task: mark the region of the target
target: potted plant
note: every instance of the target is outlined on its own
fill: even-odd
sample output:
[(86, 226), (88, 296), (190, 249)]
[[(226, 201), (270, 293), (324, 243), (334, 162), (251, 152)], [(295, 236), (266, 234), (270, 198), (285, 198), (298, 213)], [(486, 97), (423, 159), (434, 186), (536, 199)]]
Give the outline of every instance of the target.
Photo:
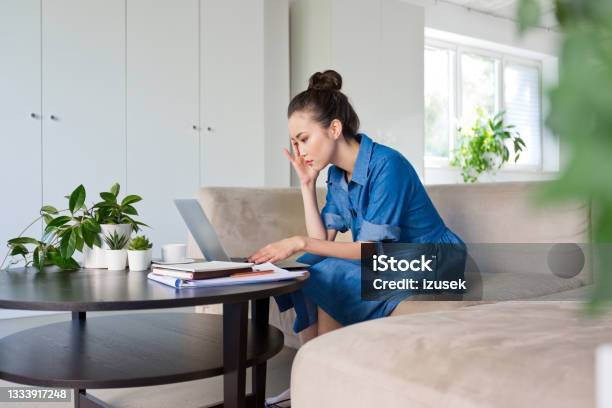
[(112, 234), (103, 236), (105, 243), (109, 248), (105, 250), (106, 254), (106, 259), (108, 270), (121, 270), (125, 269), (127, 260), (127, 251), (125, 248), (129, 240), (129, 236), (118, 234), (115, 230)]
[[(120, 185), (116, 182), (108, 192), (101, 192), (100, 195), (103, 201), (97, 203), (93, 206), (94, 210), (94, 217), (100, 226), (102, 236), (109, 236), (115, 233), (121, 236), (131, 237), (132, 232), (139, 232), (139, 226), (148, 226), (141, 222), (135, 220), (131, 217), (139, 214), (132, 204), (137, 203), (143, 199), (137, 195), (127, 195), (119, 202), (118, 197), (120, 189)], [(107, 249), (109, 248), (104, 240), (102, 248)]]
[(152, 243), (144, 236), (135, 236), (130, 242), (128, 246), (128, 259), (129, 269), (132, 271), (139, 271), (148, 270), (152, 257)]
[(477, 118), (473, 126), (467, 131), (462, 131), (461, 127), (457, 129), (460, 135), (458, 148), (454, 152), (454, 156), (449, 164), (454, 167), (460, 167), (464, 182), (476, 182), (482, 173), (494, 173), (505, 163), (509, 160), (510, 153), (507, 144), (512, 142), (515, 156), (513, 161), (517, 161), (525, 145), (524, 141), (514, 129), (513, 125), (504, 124), (504, 112), (499, 113), (491, 118), (487, 118), (482, 108), (477, 108)]
[[(89, 208), (85, 205), (86, 193), (84, 186), (80, 185), (67, 197), (68, 201), (68, 208), (59, 210), (52, 206), (46, 204), (40, 209), (38, 217), (33, 221), (16, 237), (8, 240), (9, 252), (0, 265), (1, 269), (8, 257), (22, 256), (25, 266), (32, 265), (39, 269), (48, 266), (54, 265), (63, 270), (72, 270), (79, 269), (80, 265), (73, 257), (74, 253), (96, 245), (100, 245), (100, 239), (99, 235), (100, 227), (93, 216), (93, 207)], [(27, 230), (42, 219), (44, 223), (44, 232), (40, 239), (24, 236)], [(18, 262), (12, 259), (9, 266)]]

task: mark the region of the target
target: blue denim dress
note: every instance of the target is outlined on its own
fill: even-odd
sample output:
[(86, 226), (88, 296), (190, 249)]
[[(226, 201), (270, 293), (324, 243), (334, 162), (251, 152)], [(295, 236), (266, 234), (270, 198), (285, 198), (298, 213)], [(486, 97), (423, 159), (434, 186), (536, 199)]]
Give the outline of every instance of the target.
[[(406, 158), (394, 149), (374, 142), (365, 133), (357, 136), (360, 146), (351, 181), (347, 183), (344, 171), (333, 165), (328, 171), (326, 203), (321, 212), (321, 218), (326, 228), (344, 232), (350, 228), (355, 241), (458, 244), (463, 245), (463, 241), (446, 226), (431, 201), (415, 170)], [(297, 333), (317, 322), (317, 306), (321, 307), (324, 311), (341, 324), (346, 325), (389, 315), (398, 303), (410, 296), (410, 292), (398, 292), (397, 296), (378, 301), (365, 301), (361, 299), (361, 261), (330, 257), (325, 257), (307, 253), (297, 260), (309, 265), (310, 277), (300, 291), (274, 297), (282, 313), (294, 306), (297, 316), (293, 329)]]

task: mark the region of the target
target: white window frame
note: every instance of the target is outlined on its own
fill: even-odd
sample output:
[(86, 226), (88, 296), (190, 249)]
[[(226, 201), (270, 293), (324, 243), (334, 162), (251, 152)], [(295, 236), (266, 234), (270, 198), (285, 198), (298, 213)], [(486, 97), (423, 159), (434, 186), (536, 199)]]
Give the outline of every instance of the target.
[[(468, 54), (498, 59), (500, 62), (497, 69), (497, 84), (498, 88), (496, 104), (499, 112), (506, 109), (504, 97), (504, 74), (507, 63), (514, 63), (537, 68), (539, 83), (539, 113), (540, 129), (538, 141), (540, 145), (538, 163), (534, 165), (514, 163), (511, 159), (498, 171), (543, 172), (544, 154), (543, 88), (542, 61), (538, 59), (525, 57), (508, 53), (497, 52), (490, 49), (457, 43), (434, 38), (425, 37), (425, 47), (448, 49), (454, 53), (454, 60), (449, 63), (451, 71), (450, 79), (453, 83), (452, 89), (453, 93), (450, 97), (449, 116), (450, 120), (454, 121), (462, 110), (461, 67), (461, 55)], [(446, 158), (424, 155), (425, 167), (432, 168), (452, 168), (449, 163), (450, 159)], [(458, 137), (456, 126), (449, 130), (449, 157), (451, 157)]]

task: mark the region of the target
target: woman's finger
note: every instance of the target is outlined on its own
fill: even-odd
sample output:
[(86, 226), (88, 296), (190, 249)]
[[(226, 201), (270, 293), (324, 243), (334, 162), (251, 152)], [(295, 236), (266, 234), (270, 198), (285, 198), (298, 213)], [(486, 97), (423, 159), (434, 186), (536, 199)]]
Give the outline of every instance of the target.
[(257, 251), (248, 258), (250, 262), (256, 262), (256, 260), (260, 258), (262, 254), (262, 250), (261, 249)]
[(267, 262), (270, 257), (267, 255), (265, 255), (258, 258), (256, 263), (259, 264)]
[(297, 151), (298, 153), (298, 149), (297, 142), (293, 141), (291, 141), (292, 150), (292, 154), (293, 158), (297, 158), (298, 156)]
[(299, 146), (297, 142), (293, 142), (294, 144), (295, 149), (296, 153), (296, 158), (301, 158), (301, 154), (299, 148)]

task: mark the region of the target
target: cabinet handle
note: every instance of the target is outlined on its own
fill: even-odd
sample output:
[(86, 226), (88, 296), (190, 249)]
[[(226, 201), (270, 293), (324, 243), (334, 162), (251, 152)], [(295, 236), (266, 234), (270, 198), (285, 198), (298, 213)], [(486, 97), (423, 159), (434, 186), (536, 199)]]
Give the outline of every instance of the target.
[(207, 129), (207, 131), (212, 132), (213, 128), (212, 130), (212, 127), (208, 126)]
[(50, 115), (50, 119), (52, 120), (56, 120), (55, 121), (59, 119), (54, 115)]
[(193, 125), (192, 128), (193, 130), (197, 130), (198, 129), (197, 125)]
[(38, 117), (40, 116), (35, 113), (32, 113), (30, 114), (31, 118), (36, 119), (40, 118)]

